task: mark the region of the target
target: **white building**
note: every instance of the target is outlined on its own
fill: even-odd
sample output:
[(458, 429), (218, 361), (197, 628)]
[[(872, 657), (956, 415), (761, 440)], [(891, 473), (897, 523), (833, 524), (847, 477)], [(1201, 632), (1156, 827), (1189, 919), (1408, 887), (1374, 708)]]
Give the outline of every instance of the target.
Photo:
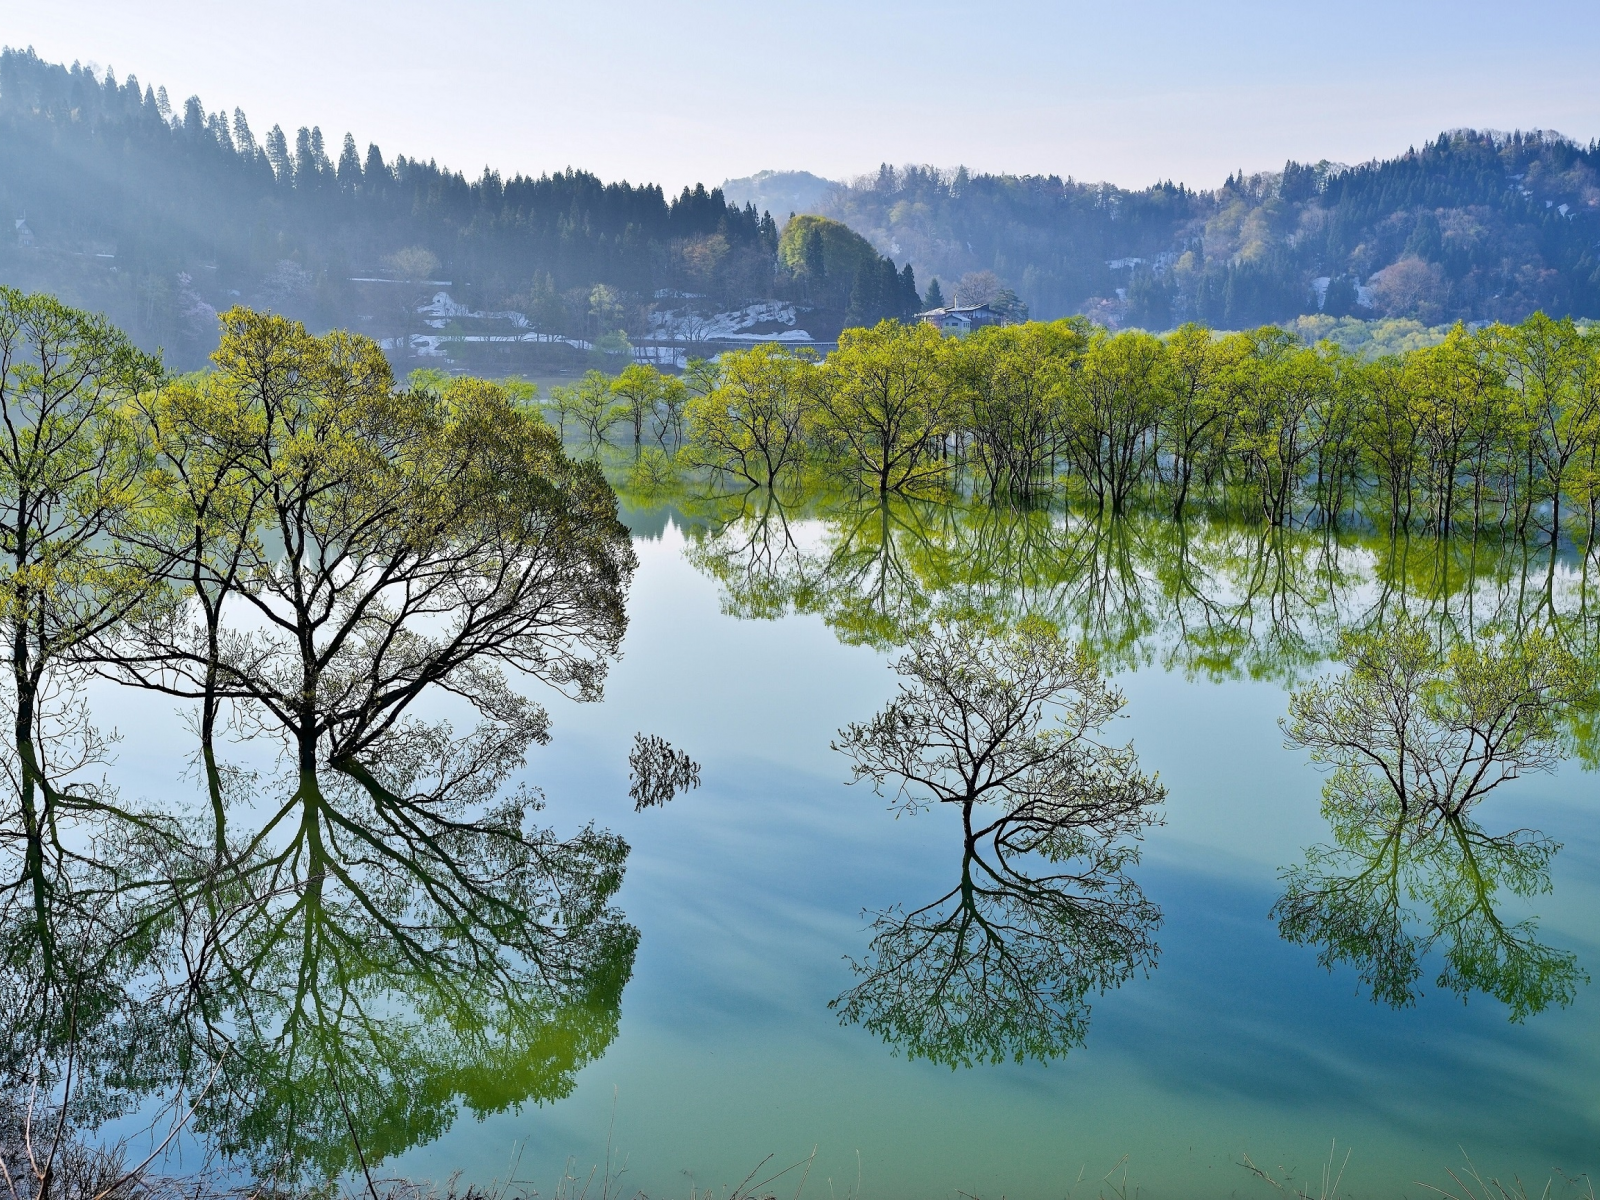
[(984, 326), (1004, 324), (1004, 318), (986, 304), (937, 308), (916, 314), (916, 319), (948, 333), (965, 333)]

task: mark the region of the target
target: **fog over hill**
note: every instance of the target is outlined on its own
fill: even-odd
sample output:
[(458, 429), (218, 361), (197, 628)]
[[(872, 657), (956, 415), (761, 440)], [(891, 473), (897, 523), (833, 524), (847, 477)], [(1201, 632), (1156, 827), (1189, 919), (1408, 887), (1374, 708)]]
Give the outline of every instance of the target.
[(832, 196), (843, 184), (805, 171), (786, 171), (764, 170), (752, 176), (724, 181), (721, 190), (731, 203), (742, 205), (748, 203), (759, 209), (778, 215), (793, 213), (824, 215), (824, 209)]
[[(1188, 319), (1233, 329), (1315, 312), (1441, 320), (1518, 319), (1533, 310), (1600, 316), (1600, 151), (1552, 134), (1454, 132), (1396, 159), (1348, 169), (1323, 162), (1234, 177), (1210, 192), (1170, 182), (1135, 190), (1053, 176), (1015, 176), (907, 165), (841, 184), (802, 171), (772, 172), (668, 196), (658, 184), (607, 183), (580, 169), (506, 179), (487, 166), (476, 176), (320, 130), (254, 126), (244, 112), (208, 112), (199, 96), (175, 102), (164, 87), (44, 62), (30, 51), (0, 51), (0, 218), (0, 283), (58, 293), (70, 302), (104, 312), (177, 367), (200, 365), (216, 340), (215, 312), (237, 302), (289, 313), (318, 328), (342, 325), (384, 338), (398, 356), (443, 355), (468, 365), (524, 369), (580, 364), (601, 351), (625, 358), (630, 340), (680, 360), (679, 346), (758, 337), (827, 341), (843, 325), (911, 315), (937, 276), (945, 298), (1002, 296), (1013, 313), (1049, 317), (1082, 312), (1105, 324), (1164, 328)], [(822, 214), (861, 234), (814, 222), (784, 232), (790, 212)]]
[(1287, 163), (1282, 170), (1230, 176), (1216, 191), (1198, 191), (1168, 181), (1139, 191), (1054, 176), (1019, 176), (907, 166), (832, 185), (802, 172), (772, 172), (723, 184), (727, 196), (761, 196), (776, 213), (786, 201), (810, 198), (809, 210), (841, 219), (873, 241), (880, 251), (911, 262), (919, 278), (950, 282), (972, 272), (992, 271), (1041, 317), (1085, 311), (1108, 323), (1161, 328), (1190, 319), (1233, 329), (1314, 312), (1412, 317), (1424, 321), (1519, 319), (1534, 310), (1600, 316), (1600, 152), (1548, 131), (1504, 134), (1461, 129), (1396, 158), (1357, 166)]
[[(669, 197), (658, 184), (607, 183), (582, 170), (506, 178), (487, 166), (476, 179), (432, 161), (395, 155), (311, 128), (254, 127), (244, 112), (208, 112), (199, 96), (174, 103), (165, 88), (44, 62), (30, 51), (0, 51), (0, 213), (10, 222), (0, 240), (0, 283), (58, 293), (73, 304), (105, 312), (148, 347), (162, 347), (172, 365), (198, 366), (216, 343), (216, 312), (238, 302), (283, 312), (319, 328), (342, 325), (385, 339), (399, 356), (461, 351), (509, 370), (581, 365), (595, 349), (625, 358), (629, 342), (662, 333), (685, 338), (718, 314), (747, 311), (739, 331), (777, 332), (835, 334), (845, 319), (872, 322), (916, 310), (909, 279), (862, 241), (787, 269), (779, 259), (780, 228), (771, 216), (698, 185)], [(754, 301), (785, 301), (775, 310), (748, 311)]]

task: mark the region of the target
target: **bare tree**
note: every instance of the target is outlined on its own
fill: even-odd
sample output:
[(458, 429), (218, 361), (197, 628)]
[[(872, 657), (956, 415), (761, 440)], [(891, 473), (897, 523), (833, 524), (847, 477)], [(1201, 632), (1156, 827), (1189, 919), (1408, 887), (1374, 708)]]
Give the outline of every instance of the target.
[(1004, 286), (998, 276), (991, 269), (965, 273), (956, 283), (953, 295), (955, 305), (959, 307), (981, 305), (988, 303), (1000, 294)]
[(1525, 773), (1551, 770), (1563, 756), (1560, 718), (1589, 695), (1594, 674), (1545, 633), (1531, 629), (1518, 636), (1462, 642), (1445, 651), (1419, 619), (1403, 614), (1384, 630), (1347, 633), (1340, 644), (1345, 673), (1312, 682), (1292, 696), (1284, 728), (1288, 745), (1310, 750), (1312, 760), (1333, 768), (1324, 790), (1324, 806), (1341, 812), (1383, 814), (1394, 806), (1403, 820), (1424, 825), (1465, 814), (1492, 791)]
[(678, 792), (700, 787), (700, 766), (684, 752), (675, 749), (658, 735), (635, 734), (634, 746), (629, 756), (630, 772), (630, 797), (636, 802), (636, 811), (666, 805)]
[(1140, 771), (1132, 748), (1107, 745), (1095, 735), (1123, 707), (1122, 697), (1104, 684), (1092, 662), (1042, 622), (1026, 620), (1010, 633), (969, 620), (935, 624), (894, 667), (903, 678), (898, 695), (870, 722), (846, 726), (835, 746), (854, 760), (854, 780), (869, 779), (903, 813), (949, 804), (961, 814), (963, 856), (960, 880), (947, 894), (908, 913), (896, 908), (875, 914), (870, 958), (853, 966), (861, 979), (834, 1003), (845, 1021), (859, 1022), (912, 1055), (956, 1064), (1056, 1056), (1083, 1042), (1091, 993), (1113, 987), (1154, 963), (1159, 912), (1128, 875), (1142, 831), (1156, 820), (1165, 789)]

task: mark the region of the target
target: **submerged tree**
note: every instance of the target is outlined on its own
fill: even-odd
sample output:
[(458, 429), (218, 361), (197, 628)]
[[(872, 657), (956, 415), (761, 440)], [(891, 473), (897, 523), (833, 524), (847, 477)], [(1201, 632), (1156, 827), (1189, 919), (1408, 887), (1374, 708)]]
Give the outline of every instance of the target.
[[(306, 891), (345, 888), (397, 942), (428, 954), (430, 924), (385, 914), (379, 894), (426, 879), (426, 899), (440, 911), (436, 934), (538, 955), (551, 930), (501, 887), (500, 872), (537, 851), (523, 840), (524, 803), (497, 799), (498, 782), (548, 733), (545, 711), (510, 687), (505, 667), (592, 700), (625, 628), (623, 595), (634, 561), (612, 494), (594, 467), (564, 457), (554, 432), (491, 384), (457, 379), (441, 395), (397, 389), (375, 344), (340, 333), (314, 339), (295, 323), (237, 310), (226, 315), (217, 372), (206, 379), (210, 433), (229, 444), (231, 500), (198, 535), (210, 544), (197, 551), (188, 537), (179, 547), (198, 582), (199, 607), (174, 607), (117, 648), (111, 667), (126, 681), (207, 703), (219, 694), (283, 742), (286, 796), (273, 814), (236, 847), (240, 867)], [(464, 735), (409, 715), (414, 701), (428, 693), (459, 696), (478, 713), (479, 727)], [(348, 856), (389, 881), (369, 890), (339, 864)]]
[(1527, 772), (1550, 770), (1562, 759), (1560, 718), (1590, 695), (1593, 674), (1549, 636), (1532, 628), (1519, 636), (1461, 642), (1441, 651), (1430, 631), (1415, 618), (1403, 614), (1380, 632), (1344, 634), (1340, 651), (1345, 673), (1313, 682), (1293, 695), (1285, 729), (1290, 745), (1309, 749), (1313, 761), (1333, 767), (1323, 796), (1341, 811), (1382, 813), (1392, 802), (1406, 820), (1422, 822), (1463, 815), (1499, 785)]
[(118, 843), (139, 827), (157, 834), (161, 823), (118, 808), (106, 788), (76, 776), (104, 761), (105, 739), (94, 729), (78, 689), (81, 661), (93, 641), (111, 634), (150, 602), (161, 586), (151, 560), (124, 536), (142, 519), (140, 479), (147, 463), (147, 444), (126, 406), (159, 375), (159, 366), (104, 320), (66, 307), (50, 297), (0, 288), (0, 619), (8, 658), (3, 691), (11, 726), (5, 764), (12, 792), (0, 813), (0, 844), (7, 854), (0, 889), (0, 919), (24, 909), (26, 933), (10, 949), (48, 980), (63, 966), (56, 953), (56, 929), (65, 904), (90, 926), (123, 906), (117, 895), (130, 885), (116, 860)]
[(632, 426), (634, 447), (637, 453), (641, 447), (645, 425), (657, 412), (663, 392), (664, 377), (650, 364), (632, 363), (623, 369), (610, 384), (610, 391), (617, 399), (613, 410), (616, 421)]
[(910, 1054), (953, 1065), (1057, 1057), (1084, 1041), (1091, 993), (1114, 987), (1155, 962), (1159, 911), (1126, 872), (1138, 860), (1138, 837), (1157, 817), (1165, 789), (1141, 771), (1131, 746), (1109, 746), (1096, 735), (1122, 708), (1123, 698), (1104, 683), (1092, 662), (1042, 622), (1024, 621), (1010, 634), (971, 621), (936, 624), (895, 667), (903, 678), (898, 695), (870, 722), (846, 726), (835, 746), (854, 761), (854, 780), (869, 779), (903, 813), (949, 804), (961, 814), (962, 864), (959, 882), (943, 896), (908, 913), (897, 908), (875, 914), (870, 958), (853, 965), (860, 980), (833, 1003), (845, 1022), (858, 1022)]
[(1174, 384), (1165, 344), (1149, 334), (1132, 331), (1112, 336), (1097, 337), (1090, 343), (1068, 396), (1064, 426), (1064, 446), (1099, 507), (1121, 515), (1157, 448), (1153, 435)]
[(848, 330), (841, 335), (839, 349), (828, 358), (818, 394), (819, 432), (848, 477), (882, 494), (932, 487), (948, 473), (937, 454), (952, 423), (946, 365), (949, 351), (941, 334), (924, 323), (905, 326), (887, 320), (873, 328)]
[[(613, 907), (627, 843), (590, 825), (565, 838), (537, 825), (538, 792), (506, 786), (549, 729), (547, 712), (513, 685), (530, 676), (582, 700), (596, 699), (626, 627), (625, 596), (635, 560), (611, 490), (595, 465), (574, 463), (522, 395), (486, 381), (429, 379), (401, 388), (374, 342), (239, 309), (227, 314), (213, 373), (169, 381), (103, 324), (49, 302), (7, 294), (4, 475), (16, 744), (5, 760), (18, 798), (0, 823), (11, 860), (0, 901), (0, 987), (7, 998), (5, 1084), (33, 1085), (75, 1126), (153, 1093), (185, 1094), (224, 1152), (334, 1175), (435, 1135), (463, 1104), (480, 1112), (565, 1094), (575, 1069), (609, 1043), (638, 934)], [(90, 666), (122, 682), (195, 703), (207, 821), (124, 808), (107, 789), (73, 779), (107, 757), (75, 686)], [(277, 742), (279, 763), (247, 791), (218, 748), (225, 733)], [(415, 712), (423, 698), (468, 715), (469, 729)], [(35, 1194), (57, 1195), (46, 1168)]]
[[(555, 431), (495, 384), (456, 379), (437, 392), (398, 388), (374, 343), (340, 333), (314, 338), (296, 323), (239, 310), (227, 314), (215, 372), (146, 404), (160, 465), (149, 483), (159, 512), (141, 535), (163, 549), (186, 600), (152, 610), (101, 648), (102, 669), (126, 682), (201, 703), (202, 757), (217, 832), (205, 854), (173, 854), (158, 875), (186, 947), (195, 927), (207, 930), (173, 987), (203, 1062), (225, 1062), (229, 1102), (268, 1111), (281, 1104), (273, 1072), (311, 1072), (356, 1106), (389, 1037), (397, 1080), (411, 1058), (512, 1078), (523, 1068), (471, 1062), (539, 1043), (541, 1028), (630, 964), (634, 933), (611, 907), (628, 846), (592, 825), (565, 839), (537, 826), (538, 794), (504, 787), (531, 747), (549, 738), (546, 711), (514, 688), (508, 672), (539, 679), (580, 699), (595, 699), (625, 627), (624, 595), (635, 562), (611, 492), (595, 466), (566, 459)], [(259, 821), (238, 832), (225, 827), (227, 778), (216, 751), (219, 707), (231, 707), (236, 731), (278, 739), (283, 751)], [(412, 711), (427, 696), (459, 701), (477, 720), (465, 733)], [(438, 1089), (393, 1083), (397, 1103), (433, 1105), (435, 1129), (453, 1104)], [(406, 1049), (410, 1013), (433, 1049)], [(299, 1114), (311, 1136), (332, 1117)]]
[(1491, 837), (1473, 819), (1472, 810), (1489, 793), (1526, 772), (1550, 770), (1563, 758), (1561, 718), (1592, 693), (1592, 674), (1540, 631), (1458, 645), (1444, 652), (1421, 622), (1405, 615), (1380, 632), (1343, 637), (1344, 675), (1312, 683), (1291, 697), (1287, 744), (1310, 750), (1313, 761), (1332, 765), (1321, 804), (1334, 844), (1309, 848), (1304, 865), (1282, 872), (1287, 890), (1273, 910), (1286, 939), (1318, 946), (1321, 964), (1354, 963), (1375, 998), (1399, 1007), (1415, 1002), (1426, 954), (1437, 950), (1444, 958), (1435, 984), (1464, 996), (1477, 989), (1502, 1000), (1516, 1022), (1553, 1004), (1569, 1004), (1584, 976), (1573, 955), (1538, 943), (1536, 920), (1506, 921), (1495, 910), (1499, 891), (1525, 898), (1549, 891), (1548, 864), (1560, 845), (1528, 828)]
[(723, 355), (714, 385), (689, 400), (685, 413), (692, 433), (692, 452), (699, 463), (768, 489), (799, 472), (814, 423), (818, 371), (810, 352), (795, 352), (774, 344)]
[(700, 784), (700, 766), (687, 753), (675, 749), (659, 735), (635, 734), (634, 746), (629, 756), (630, 774), (630, 798), (634, 799), (636, 811), (666, 805), (678, 792), (698, 788)]
[(1080, 320), (1020, 326), (991, 326), (956, 344), (951, 357), (960, 405), (958, 412), (963, 427), (970, 435), (972, 457), (982, 471), (991, 497), (1003, 489), (1024, 497), (1052, 484), (1056, 457), (1061, 448), (1071, 371), (1089, 341)]
[(597, 451), (604, 442), (607, 432), (620, 416), (611, 391), (611, 382), (603, 372), (591, 369), (576, 383), (568, 387), (563, 404), (567, 406), (563, 411), (570, 411), (586, 434), (590, 445)]

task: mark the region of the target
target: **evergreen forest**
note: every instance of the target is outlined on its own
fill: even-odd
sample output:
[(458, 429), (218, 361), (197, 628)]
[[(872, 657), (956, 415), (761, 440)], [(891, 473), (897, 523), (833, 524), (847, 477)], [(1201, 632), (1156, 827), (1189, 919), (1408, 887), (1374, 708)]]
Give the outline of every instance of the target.
[[(618, 353), (654, 336), (701, 342), (715, 314), (762, 304), (787, 313), (739, 326), (756, 337), (800, 328), (817, 341), (944, 302), (992, 304), (1011, 320), (1081, 314), (1108, 328), (1170, 329), (1189, 320), (1228, 330), (1312, 320), (1402, 318), (1427, 326), (1521, 320), (1531, 314), (1600, 316), (1600, 151), (1548, 132), (1451, 131), (1395, 159), (1358, 165), (1287, 163), (1281, 171), (1234, 174), (1211, 192), (1168, 181), (1139, 190), (1064, 178), (883, 166), (876, 175), (795, 195), (800, 217), (729, 202), (750, 188), (685, 188), (674, 197), (655, 184), (608, 183), (582, 170), (505, 177), (487, 166), (478, 176), (314, 128), (255, 127), (243, 111), (223, 112), (112, 70), (46, 63), (30, 50), (0, 51), (0, 207), (12, 224), (0, 239), (0, 280), (103, 312), (173, 366), (199, 367), (217, 343), (216, 314), (241, 302), (325, 328), (352, 328), (399, 346), (410, 335), (495, 333), (494, 318), (546, 340), (565, 368), (595, 346)], [(447, 307), (418, 315), (444, 289)]]
[(920, 274), (949, 280), (988, 271), (1014, 289), (1037, 315), (1051, 317), (1083, 312), (1108, 325), (1162, 330), (1190, 320), (1235, 330), (1311, 315), (1415, 318), (1427, 326), (1462, 321), (1519, 320), (1536, 310), (1579, 316), (1600, 316), (1600, 150), (1545, 131), (1510, 134), (1458, 129), (1394, 159), (1357, 165), (1286, 163), (1281, 172), (1234, 173), (1215, 191), (1198, 191), (1169, 181), (1137, 191), (1053, 176), (1015, 176), (884, 165), (877, 174), (830, 190), (817, 208), (911, 260)]
[(488, 167), (475, 179), (435, 163), (327, 136), (318, 128), (256, 130), (241, 110), (208, 112), (198, 96), (179, 102), (135, 77), (46, 63), (31, 51), (0, 51), (0, 206), (13, 224), (0, 243), (0, 279), (19, 287), (44, 290), (111, 317), (146, 349), (163, 348), (170, 364), (199, 367), (217, 343), (217, 313), (241, 301), (325, 328), (341, 327), (389, 337), (422, 329), (416, 309), (443, 288), (464, 309), (503, 315), (513, 309), (542, 334), (581, 340), (646, 332), (651, 309), (689, 300), (711, 310), (787, 296), (824, 309), (823, 326), (908, 316), (920, 306), (914, 279), (833, 221), (827, 243), (780, 258), (780, 231), (772, 215), (729, 205), (719, 190), (696, 186), (669, 197), (659, 185), (608, 183), (580, 170), (506, 178)]

